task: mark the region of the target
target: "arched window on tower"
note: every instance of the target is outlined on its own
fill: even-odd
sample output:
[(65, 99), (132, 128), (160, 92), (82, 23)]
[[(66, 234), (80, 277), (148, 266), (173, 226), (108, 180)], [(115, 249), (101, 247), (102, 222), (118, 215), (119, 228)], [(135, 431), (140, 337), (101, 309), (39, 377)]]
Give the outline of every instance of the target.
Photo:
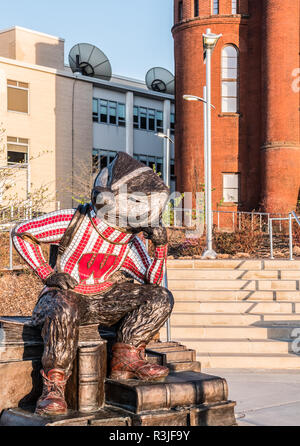
[(194, 0), (194, 17), (198, 17), (199, 15), (199, 0)]
[(219, 14), (219, 0), (212, 0), (213, 4), (212, 2), (212, 10), (213, 14)]
[(183, 1), (179, 1), (178, 6), (178, 21), (182, 21), (183, 17)]
[(238, 14), (238, 0), (232, 0), (232, 14)]
[(228, 45), (223, 48), (222, 53), (222, 112), (227, 113), (237, 113), (239, 108), (238, 99), (238, 49), (232, 45)]

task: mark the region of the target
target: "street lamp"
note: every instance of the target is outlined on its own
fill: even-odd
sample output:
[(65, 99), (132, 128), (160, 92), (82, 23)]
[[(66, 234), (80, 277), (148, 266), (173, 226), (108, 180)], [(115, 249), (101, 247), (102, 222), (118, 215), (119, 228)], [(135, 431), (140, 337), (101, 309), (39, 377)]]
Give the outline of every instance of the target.
[(183, 98), (188, 101), (199, 101), (204, 103), (204, 161), (205, 183), (205, 209), (206, 231), (206, 236), (207, 246), (202, 258), (216, 258), (217, 255), (212, 246), (212, 231), (213, 225), (212, 202), (211, 189), (212, 191), (211, 168), (211, 108), (215, 108), (211, 103), (211, 55), (218, 41), (222, 34), (218, 35), (211, 33), (211, 29), (207, 29), (205, 34), (203, 34), (204, 57), (206, 65), (206, 87), (204, 87), (204, 98), (192, 95), (184, 95)]
[[(167, 143), (166, 145), (166, 149), (164, 152), (164, 170), (163, 175), (164, 181), (167, 187), (170, 187), (170, 143), (174, 144), (174, 140), (170, 137), (171, 132), (169, 127), (166, 134), (161, 132), (156, 133), (156, 134), (159, 138), (166, 139)], [(171, 340), (171, 331), (170, 318), (169, 318), (166, 323), (167, 337), (167, 341), (170, 342)], [(165, 288), (168, 288), (168, 284), (167, 271), (166, 269), (164, 276), (164, 284)]]
[[(189, 95), (183, 95), (183, 99), (187, 100), (188, 101), (200, 101), (204, 103), (207, 103), (207, 100), (205, 98), (197, 97), (199, 96)], [(211, 107), (215, 109), (215, 105), (214, 107), (211, 103)]]
[(171, 157), (170, 152), (170, 143), (174, 144), (174, 142), (172, 138), (171, 140), (170, 133), (172, 132), (168, 128), (167, 133), (167, 134), (160, 132), (159, 131), (156, 135), (160, 138), (166, 139), (167, 143), (166, 145), (166, 149), (164, 152), (164, 161), (163, 166), (164, 164), (164, 170), (163, 175), (164, 181), (167, 187), (170, 187), (170, 161)]
[(211, 156), (211, 59), (212, 53), (216, 45), (222, 34), (219, 35), (212, 33), (210, 29), (206, 29), (206, 34), (203, 35), (204, 58), (206, 65), (206, 98), (207, 103), (205, 108), (206, 114), (206, 153), (207, 187), (206, 193), (207, 195), (207, 248), (203, 255), (203, 258), (216, 258), (216, 254), (212, 246), (212, 232), (213, 224), (212, 201), (212, 193)]

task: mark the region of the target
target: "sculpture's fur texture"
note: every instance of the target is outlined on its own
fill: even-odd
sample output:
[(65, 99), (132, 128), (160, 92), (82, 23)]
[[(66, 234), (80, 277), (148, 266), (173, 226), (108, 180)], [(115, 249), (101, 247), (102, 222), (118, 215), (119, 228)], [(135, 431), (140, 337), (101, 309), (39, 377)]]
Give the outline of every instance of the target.
[[(57, 268), (53, 270), (43, 257), (39, 244), (43, 242), (58, 244), (73, 218), (74, 210), (60, 211), (17, 226), (13, 234), (13, 241), (17, 250), (41, 278), (47, 286), (43, 291), (32, 315), (32, 324), (41, 327), (45, 346), (42, 362), (45, 371), (52, 369), (62, 369), (69, 375), (76, 352), (78, 340), (78, 329), (80, 324), (98, 323), (105, 326), (111, 326), (119, 323), (117, 342), (137, 346), (148, 343), (159, 330), (170, 315), (173, 305), (173, 298), (169, 291), (159, 286), (163, 277), (163, 270), (167, 253), (167, 242), (166, 229), (159, 225), (162, 212), (169, 195), (168, 189), (159, 177), (149, 168), (123, 153), (119, 153), (111, 165), (100, 172), (95, 181), (89, 212), (84, 218), (80, 227), (75, 230)], [(143, 232), (147, 238), (151, 239), (156, 249), (152, 262), (137, 236), (138, 232)], [(117, 215), (117, 226), (112, 225), (113, 214)], [(129, 219), (125, 221), (125, 209), (129, 209)], [(112, 265), (107, 269), (107, 261), (112, 261)], [(140, 284), (132, 283), (133, 279), (139, 280)], [(123, 194), (125, 185), (127, 189), (127, 195)], [(138, 216), (134, 215), (138, 207)]]

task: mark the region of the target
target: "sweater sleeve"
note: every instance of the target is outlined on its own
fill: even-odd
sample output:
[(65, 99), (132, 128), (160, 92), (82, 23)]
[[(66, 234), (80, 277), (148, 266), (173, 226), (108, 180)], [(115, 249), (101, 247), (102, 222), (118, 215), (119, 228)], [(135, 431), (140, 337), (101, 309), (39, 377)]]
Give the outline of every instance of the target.
[(44, 257), (41, 247), (41, 243), (59, 243), (71, 220), (75, 212), (74, 208), (67, 210), (53, 212), (20, 224), (15, 227), (12, 232), (12, 240), (15, 248), (20, 255), (38, 276), (44, 281), (53, 271), (53, 270)]
[(133, 240), (132, 246), (126, 260), (121, 268), (128, 272), (133, 278), (142, 283), (148, 283), (160, 285), (163, 279), (165, 269), (168, 245), (156, 247), (153, 260), (149, 256), (142, 241), (137, 236)]

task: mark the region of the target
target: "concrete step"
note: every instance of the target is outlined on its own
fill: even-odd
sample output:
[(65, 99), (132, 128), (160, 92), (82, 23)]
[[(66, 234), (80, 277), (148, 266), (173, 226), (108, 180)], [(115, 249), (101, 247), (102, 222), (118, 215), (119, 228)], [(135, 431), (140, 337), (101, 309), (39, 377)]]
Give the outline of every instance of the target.
[(280, 274), (290, 273), (285, 279), (300, 279), (300, 275), (298, 271), (282, 271), (250, 270), (239, 270), (231, 269), (233, 270), (221, 269), (206, 269), (208, 270), (200, 269), (178, 269), (174, 268), (172, 269), (168, 269), (168, 280), (216, 280), (234, 280), (238, 279), (243, 280), (275, 279), (285, 278)]
[(251, 324), (259, 325), (267, 322), (271, 322), (271, 324), (276, 324), (284, 322), (286, 324), (295, 325), (296, 321), (300, 325), (300, 315), (294, 314), (279, 314), (275, 313), (271, 314), (249, 314), (227, 313), (179, 313), (173, 312), (171, 318), (171, 324), (175, 326), (190, 325), (192, 330), (192, 325), (229, 325), (234, 326), (239, 325), (253, 325)]
[(197, 353), (197, 360), (201, 362), (202, 368), (239, 368), (262, 369), (295, 369), (300, 368), (300, 356), (293, 354), (269, 354), (265, 353), (261, 354), (233, 354), (217, 353), (213, 354), (202, 352)]
[(180, 269), (182, 268), (187, 269), (193, 268), (200, 269), (226, 269), (233, 270), (231, 269), (248, 270), (290, 270), (296, 270), (300, 271), (300, 260), (294, 260), (293, 261), (287, 260), (245, 260), (241, 259), (231, 260), (225, 260), (221, 259), (213, 260), (197, 260), (193, 259), (183, 260), (169, 259), (167, 265), (168, 263), (168, 270), (173, 268)]
[(290, 302), (277, 302), (255, 301), (251, 300), (243, 301), (212, 301), (206, 302), (188, 301), (186, 300), (182, 301), (176, 300), (174, 308), (174, 312), (202, 313), (242, 313), (253, 314), (273, 313), (298, 314), (300, 319), (300, 303)]
[(168, 286), (171, 291), (176, 290), (235, 290), (258, 291), (299, 291), (300, 287), (299, 280), (243, 280), (239, 279), (233, 280), (220, 280), (216, 279), (208, 280), (198, 280), (188, 279), (182, 280), (168, 279)]
[(190, 301), (222, 301), (245, 301), (249, 300), (254, 301), (278, 301), (276, 302), (285, 301), (300, 301), (300, 291), (270, 291), (236, 290), (173, 290), (170, 288), (174, 296), (175, 300), (181, 301), (185, 300)]
[[(192, 327), (189, 325), (184, 325), (180, 326), (171, 326), (171, 332), (172, 338), (176, 339), (184, 343), (192, 339), (206, 339), (215, 338), (223, 340), (226, 339), (257, 339), (255, 340), (264, 339), (272, 339), (276, 340), (285, 339), (292, 339), (292, 335), (294, 331), (293, 339), (297, 334), (294, 330), (299, 330), (299, 325), (270, 325), (265, 327), (261, 326), (244, 326), (220, 325), (216, 326), (196, 325)], [(160, 332), (162, 341), (166, 339), (166, 329), (164, 326)]]
[(236, 269), (240, 269), (246, 270), (250, 269), (255, 270), (259, 270), (263, 269), (262, 261), (260, 260), (214, 260), (193, 260), (168, 260), (167, 263), (168, 269), (177, 268), (191, 269), (195, 268), (200, 269), (230, 269), (228, 270)]
[(197, 339), (193, 340), (183, 340), (189, 348), (197, 351), (195, 352), (200, 352), (207, 351), (212, 354), (215, 353), (238, 353), (246, 354), (244, 353), (259, 354), (263, 353), (274, 354), (284, 354), (293, 353), (292, 346), (293, 345), (292, 341), (284, 340), (280, 341), (260, 339), (262, 340), (236, 339), (228, 339), (224, 340), (216, 339), (208, 339), (200, 340)]

